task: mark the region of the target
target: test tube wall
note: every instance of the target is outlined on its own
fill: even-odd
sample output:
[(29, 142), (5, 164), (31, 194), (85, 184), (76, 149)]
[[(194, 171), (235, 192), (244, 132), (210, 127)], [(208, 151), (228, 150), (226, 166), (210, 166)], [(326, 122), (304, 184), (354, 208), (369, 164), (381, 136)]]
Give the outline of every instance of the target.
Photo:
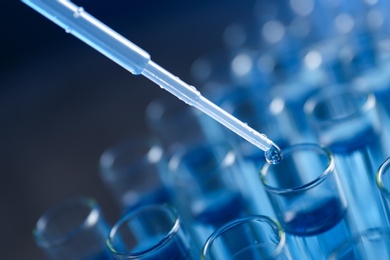
[[(370, 165), (362, 177), (370, 183), (364, 187), (375, 187), (375, 173), (384, 159), (390, 156), (390, 135), (387, 130), (390, 126), (390, 111), (388, 97), (390, 90), (390, 55), (386, 34), (390, 31), (389, 22), (386, 14), (390, 9), (390, 5), (384, 1), (355, 1), (351, 4), (347, 1), (284, 1), (258, 1), (253, 8), (253, 13), (250, 17), (233, 23), (226, 28), (223, 37), (225, 48), (217, 53), (206, 54), (194, 62), (191, 70), (197, 86), (208, 98), (261, 132), (265, 132), (272, 140), (282, 148), (300, 143), (316, 143), (332, 149), (332, 140), (317, 134), (330, 125), (313, 126), (304, 109), (312, 97), (325, 90), (333, 89), (339, 91), (347, 89), (358, 90), (367, 94), (378, 109), (378, 120), (381, 124), (376, 126), (375, 137), (366, 142), (380, 142), (375, 151), (370, 151), (371, 158), (350, 153), (347, 159), (343, 158), (343, 166), (336, 158), (334, 167), (339, 168), (338, 174), (343, 174), (342, 168), (347, 168), (351, 172), (360, 164), (365, 164), (364, 160), (370, 160)], [(266, 163), (257, 153), (253, 153), (254, 148), (218, 125), (207, 123), (201, 115), (191, 114), (191, 121), (199, 130), (187, 125), (176, 124), (183, 118), (171, 117), (169, 124), (175, 124), (174, 130), (189, 128), (184, 132), (174, 133), (162, 124), (150, 118), (150, 110), (155, 109), (156, 103), (152, 104), (145, 115), (150, 123), (150, 132), (164, 143), (166, 136), (179, 143), (168, 147), (163, 151), (168, 163), (177, 148), (189, 149), (188, 140), (180, 142), (180, 137), (197, 130), (197, 138), (202, 135), (202, 142), (206, 140), (213, 146), (213, 139), (227, 139), (232, 142), (236, 153), (242, 156), (244, 162), (238, 167), (242, 173), (243, 183), (242, 191), (247, 195), (249, 208), (254, 209), (250, 214), (265, 214), (276, 220), (275, 211), (263, 189), (259, 174), (261, 165)], [(346, 211), (350, 212), (353, 204), (353, 214), (367, 214), (358, 204), (351, 201), (359, 187), (355, 184), (352, 190), (347, 181), (338, 182), (347, 193), (345, 204)], [(303, 252), (310, 243), (299, 243), (291, 239), (288, 246), (294, 252)], [(353, 124), (347, 126), (337, 133), (347, 138), (353, 134)], [(385, 221), (379, 221), (366, 228), (386, 228), (389, 224)], [(191, 229), (191, 220), (183, 216), (183, 220), (188, 227), (190, 235), (196, 233), (197, 229)], [(172, 188), (170, 180), (164, 180), (173, 197), (178, 196)], [(381, 203), (375, 203), (375, 209), (381, 214), (386, 211)], [(351, 228), (348, 232), (363, 232), (365, 227), (355, 229)], [(368, 196), (379, 192), (376, 190), (366, 190)], [(202, 247), (193, 244), (199, 254)], [(162, 174), (169, 174), (168, 164)], [(332, 123), (338, 125), (339, 114)], [(225, 223), (218, 223), (219, 227), (233, 219), (228, 218)], [(340, 102), (333, 100), (334, 106), (339, 106)], [(201, 194), (202, 188), (197, 188), (196, 192)], [(365, 222), (371, 222), (368, 214)], [(353, 215), (349, 218), (353, 227)], [(189, 192), (195, 187), (187, 187)], [(327, 259), (324, 253), (320, 258)], [(218, 212), (221, 216), (225, 212)]]
[[(265, 133), (282, 147), (303, 142), (318, 143), (326, 146), (332, 150), (337, 143), (322, 136), (321, 132), (336, 125), (336, 131), (326, 136), (337, 135), (353, 141), (341, 145), (348, 151), (348, 147), (355, 147), (345, 154), (335, 150), (336, 166), (342, 179), (341, 186), (347, 192), (348, 231), (352, 235), (370, 228), (384, 228), (388, 225), (384, 217), (384, 209), (375, 186), (375, 173), (385, 158), (389, 156), (388, 119), (388, 100), (389, 86), (386, 71), (389, 67), (387, 33), (389, 29), (387, 20), (383, 15), (390, 6), (384, 1), (360, 1), (349, 4), (341, 1), (335, 5), (321, 1), (295, 1), (279, 1), (270, 4), (259, 0), (253, 17), (237, 22), (226, 28), (224, 36), (226, 48), (217, 52), (206, 54), (193, 63), (192, 71), (195, 79), (208, 97), (219, 105), (258, 130)], [(351, 91), (362, 91), (362, 96), (368, 96), (372, 101), (370, 105), (364, 105), (364, 98), (357, 97), (359, 103), (363, 103), (362, 113), (352, 110), (354, 99), (340, 102), (335, 96), (330, 101), (336, 114), (332, 121), (320, 126), (313, 125), (310, 118), (304, 109), (310, 99), (324, 91), (336, 92)], [(355, 132), (359, 130), (353, 123), (359, 121), (360, 116), (366, 124), (372, 125), (374, 136), (365, 135), (357, 139)], [(374, 214), (369, 214), (358, 198), (373, 196), (371, 203)], [(359, 184), (356, 179), (349, 183), (347, 176), (360, 171), (364, 183)], [(245, 154), (251, 149), (243, 147), (238, 139), (236, 149)], [(269, 103), (265, 108), (260, 100), (256, 101), (255, 96), (260, 96)], [(343, 119), (350, 111), (352, 120), (343, 127), (347, 120)], [(247, 92), (251, 93), (239, 105), (238, 101)], [(261, 197), (261, 192), (252, 194), (254, 201)], [(309, 246), (296, 243), (297, 251)], [(276, 127), (271, 129), (269, 114)], [(364, 147), (359, 144), (369, 138)], [(325, 259), (328, 252), (320, 257)], [(265, 10), (275, 10), (266, 14)], [(366, 165), (364, 170), (358, 165)], [(367, 187), (365, 191), (358, 187)], [(326, 244), (330, 242), (320, 241)]]

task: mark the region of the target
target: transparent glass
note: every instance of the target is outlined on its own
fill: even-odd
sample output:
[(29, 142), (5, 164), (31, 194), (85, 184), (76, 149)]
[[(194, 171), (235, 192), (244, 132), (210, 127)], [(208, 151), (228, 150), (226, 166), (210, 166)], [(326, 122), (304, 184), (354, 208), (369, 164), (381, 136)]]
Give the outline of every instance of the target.
[[(220, 99), (220, 106), (228, 112), (245, 122), (249, 124), (257, 130), (261, 132), (269, 133), (268, 135), (282, 150), (288, 143), (288, 133), (292, 132), (290, 123), (286, 113), (283, 100), (275, 100), (271, 101), (263, 95), (252, 89), (234, 89), (226, 92)], [(252, 206), (256, 214), (266, 215), (272, 217), (274, 214), (264, 189), (258, 176), (258, 172), (261, 166), (265, 161), (263, 152), (259, 149), (243, 139), (227, 131), (225, 135), (230, 142), (235, 146), (235, 151), (241, 154), (245, 163), (245, 167), (241, 176), (251, 196), (249, 202)]]
[[(289, 141), (288, 133), (291, 132), (291, 123), (287, 117), (285, 106), (283, 100), (273, 100), (263, 93), (259, 93), (258, 90), (250, 89), (237, 89), (227, 90), (224, 95), (221, 95), (220, 100), (216, 103), (218, 104), (229, 113), (247, 123), (257, 130), (265, 133), (282, 149)], [(264, 160), (261, 150), (257, 148), (248, 142), (236, 135), (232, 135), (231, 132), (226, 131), (226, 133), (230, 139), (236, 140), (240, 145), (246, 147), (242, 150), (247, 151), (250, 146), (252, 153), (257, 150), (257, 154), (261, 154), (258, 159), (260, 160)]]
[(246, 214), (246, 199), (244, 190), (240, 176), (241, 173), (239, 165), (240, 158), (234, 151), (232, 147), (229, 143), (223, 142), (212, 143), (206, 142), (201, 142), (196, 144), (186, 146), (183, 150), (177, 151), (169, 162), (170, 174), (170, 179), (175, 192), (175, 204), (188, 222), (195, 231), (200, 245), (202, 245), (209, 235), (218, 227), (234, 219)]
[(66, 260), (71, 259), (86, 259), (90, 260), (95, 259), (112, 259), (106, 245), (105, 241), (109, 233), (110, 228), (106, 222), (99, 206), (96, 201), (90, 198), (79, 197), (79, 198), (69, 199), (58, 204), (51, 208), (40, 217), (33, 232), (34, 240), (48, 259), (62, 259)]
[(328, 260), (343, 260), (382, 259), (390, 259), (390, 230), (382, 228), (378, 228), (374, 229), (370, 229), (362, 232), (358, 234), (337, 249), (329, 256)]
[(89, 14), (82, 8), (68, 1), (34, 0), (24, 0), (25, 3), (67, 31), (108, 57), (134, 74), (141, 74), (169, 92), (184, 102), (195, 107), (234, 132), (265, 151), (269, 151), (273, 144), (272, 141), (229, 114), (201, 95), (201, 93), (193, 86), (187, 84), (151, 60), (149, 54), (111, 29)]
[[(153, 100), (148, 106), (146, 110), (146, 119), (148, 127), (152, 133), (160, 139), (169, 158), (175, 151), (175, 150), (189, 143), (206, 140), (217, 140), (223, 137), (221, 126), (215, 121), (191, 107), (171, 96), (164, 95)], [(204, 131), (205, 129), (209, 129), (209, 131)]]
[(212, 143), (204, 142), (188, 146), (183, 150), (177, 152), (172, 158), (169, 164), (171, 172), (172, 181), (177, 193), (177, 197), (181, 200), (180, 204), (186, 207), (192, 217), (198, 221), (216, 226), (219, 226), (241, 215), (244, 204), (243, 198), (240, 190), (241, 186), (238, 178), (240, 173), (237, 156), (230, 144), (225, 142)]
[(305, 111), (308, 118), (316, 132), (318, 140), (322, 145), (330, 148), (333, 153), (342, 153), (347, 154), (359, 149), (368, 145), (375, 145), (372, 150), (373, 156), (372, 161), (377, 163), (380, 158), (381, 147), (376, 141), (381, 129), (379, 118), (376, 109), (376, 101), (375, 96), (367, 92), (354, 90), (345, 85), (335, 85), (328, 88), (323, 89), (312, 95), (305, 104)]
[(265, 164), (261, 170), (261, 178), (277, 217), (283, 228), (291, 241), (291, 245), (296, 250), (295, 254), (308, 259), (322, 259), (338, 246), (347, 240), (350, 236), (349, 227), (345, 216), (348, 206), (335, 168), (333, 156), (330, 151), (316, 144), (297, 144), (284, 149), (284, 159), (277, 165)]
[(305, 105), (305, 110), (309, 120), (316, 133), (319, 142), (330, 149), (334, 155), (341, 182), (347, 198), (349, 205), (348, 217), (350, 221), (353, 232), (357, 233), (368, 229), (382, 226), (386, 223), (385, 216), (381, 205), (380, 196), (375, 184), (375, 173), (379, 166), (384, 161), (384, 156), (380, 136), (382, 129), (376, 107), (376, 100), (373, 94), (352, 89), (345, 85), (335, 85), (319, 92), (312, 96)]
[[(378, 111), (383, 129), (388, 129), (390, 126), (390, 104), (388, 101), (390, 97), (390, 90), (389, 86), (390, 82), (390, 53), (387, 47), (382, 47), (389, 45), (386, 43), (378, 43), (378, 51), (381, 57), (379, 60), (378, 65), (358, 75), (354, 80), (354, 86), (360, 90), (373, 92), (376, 98)], [(383, 131), (382, 134), (382, 141), (381, 141), (384, 145), (386, 156), (390, 156), (390, 135), (389, 131)], [(387, 41), (387, 38), (381, 40)]]
[(257, 215), (237, 219), (228, 223), (217, 230), (210, 236), (203, 247), (201, 259), (208, 260), (227, 259), (260, 259), (292, 259), (289, 249), (286, 243), (286, 236), (279, 223), (265, 216)]
[(383, 204), (384, 209), (386, 213), (387, 221), (387, 223), (390, 227), (390, 158), (389, 156), (382, 164), (378, 169), (376, 176), (376, 180), (377, 186), (380, 192)]
[(202, 90), (203, 94), (212, 100), (216, 100), (215, 99), (223, 88), (252, 89), (261, 90), (261, 94), (267, 95), (268, 89), (275, 79), (273, 78), (272, 69), (268, 64), (261, 64), (258, 61), (260, 53), (258, 50), (245, 48), (240, 50), (239, 49), (233, 50), (220, 49), (217, 51), (210, 52), (200, 57), (193, 62), (191, 69), (192, 76), (198, 84), (197, 85), (202, 86)]
[(112, 254), (115, 259), (170, 259), (174, 260), (179, 259), (195, 259), (191, 239), (186, 232), (176, 209), (165, 204), (163, 205), (149, 205), (134, 210), (125, 215), (115, 224), (111, 230), (107, 240), (107, 244), (110, 249)]
[(164, 158), (163, 149), (157, 140), (147, 135), (137, 136), (123, 140), (107, 149), (102, 155), (100, 159), (100, 177), (123, 212), (146, 204), (165, 203), (169, 202), (170, 198), (168, 187), (160, 176), (164, 174), (167, 170), (167, 163)]

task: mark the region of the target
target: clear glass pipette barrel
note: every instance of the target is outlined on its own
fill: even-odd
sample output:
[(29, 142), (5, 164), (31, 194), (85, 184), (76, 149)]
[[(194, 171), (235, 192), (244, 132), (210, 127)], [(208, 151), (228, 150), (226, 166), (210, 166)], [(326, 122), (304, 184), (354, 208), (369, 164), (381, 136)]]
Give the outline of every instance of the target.
[(136, 75), (142, 74), (149, 79), (188, 104), (195, 107), (211, 117), (265, 152), (265, 156), (268, 162), (274, 164), (279, 162), (282, 158), (282, 152), (274, 143), (263, 134), (259, 133), (230, 114), (220, 108), (201, 95), (199, 91), (194, 87), (187, 84), (161, 67), (150, 59), (150, 55), (146, 52), (98, 20), (86, 12), (80, 7), (67, 0), (21, 0), (26, 4), (50, 20), (89, 45), (103, 54), (132, 73)]

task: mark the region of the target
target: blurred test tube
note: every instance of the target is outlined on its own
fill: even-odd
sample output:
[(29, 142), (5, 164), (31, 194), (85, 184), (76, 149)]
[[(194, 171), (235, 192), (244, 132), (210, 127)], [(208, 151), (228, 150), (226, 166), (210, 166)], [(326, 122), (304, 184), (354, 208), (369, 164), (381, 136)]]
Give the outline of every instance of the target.
[(384, 159), (383, 149), (380, 138), (381, 126), (376, 107), (375, 97), (371, 94), (350, 89), (346, 86), (337, 86), (326, 88), (312, 96), (307, 102), (305, 106), (305, 110), (310, 121), (317, 134), (318, 142), (330, 149), (334, 155), (336, 167), (338, 170), (341, 182), (346, 194), (349, 204), (349, 209), (348, 213), (354, 233), (371, 228), (381, 227), (386, 223), (380, 200), (380, 196), (375, 184), (375, 172)]
[(286, 236), (282, 228), (279, 223), (265, 216), (259, 215), (252, 215), (254, 216), (245, 217), (234, 220), (217, 229), (207, 240), (203, 248), (202, 253), (203, 259), (208, 260), (213, 260), (224, 259), (228, 260), (233, 259), (251, 259), (258, 260), (262, 259), (277, 260), (288, 260), (293, 259), (289, 250), (289, 247), (286, 241)]
[(377, 173), (376, 174), (376, 179), (377, 189), (379, 189), (382, 200), (383, 206), (386, 213), (387, 221), (389, 227), (390, 225), (390, 157), (384, 161), (378, 169)]
[(82, 197), (75, 198), (66, 200), (52, 207), (39, 218), (33, 233), (35, 241), (47, 258), (54, 260), (62, 259), (66, 260), (70, 259), (85, 260), (100, 259), (98, 260), (112, 259), (105, 242), (109, 232), (110, 228), (104, 217), (100, 207), (96, 201), (90, 198)]
[(159, 205), (147, 205), (131, 211), (125, 215), (115, 224), (111, 230), (107, 240), (107, 244), (111, 251), (112, 256), (116, 259), (140, 259), (138, 260), (162, 259), (183, 260), (181, 259), (196, 260), (196, 248), (182, 223), (181, 218), (174, 207), (164, 204)]
[[(220, 98), (220, 106), (228, 112), (249, 125), (253, 128), (262, 133), (267, 133), (267, 136), (282, 149), (287, 146), (288, 142), (287, 133), (290, 126), (288, 122), (289, 118), (285, 114), (283, 101), (279, 100), (281, 103), (277, 104), (277, 100), (269, 100), (267, 96), (260, 92), (249, 89), (234, 89)], [(273, 216), (274, 214), (264, 189), (258, 176), (258, 172), (265, 161), (263, 152), (259, 149), (238, 136), (226, 131), (226, 137), (234, 145), (236, 153), (240, 153), (243, 159), (244, 167), (242, 171), (241, 177), (246, 184), (247, 189), (251, 195), (248, 203), (252, 205), (255, 213), (264, 215)], [(283, 121), (283, 125), (279, 124)]]
[(355, 236), (351, 239), (335, 250), (327, 259), (330, 260), (343, 260), (382, 259), (390, 259), (390, 230), (383, 228), (376, 228), (363, 231)]
[(229, 143), (225, 142), (214, 143), (206, 142), (199, 143), (186, 146), (183, 150), (176, 152), (170, 161), (170, 179), (175, 192), (175, 202), (179, 210), (186, 219), (198, 233), (198, 239), (202, 245), (212, 231), (224, 224), (234, 219), (247, 214), (246, 209), (246, 199), (240, 175), (239, 158)]
[[(146, 121), (151, 132), (161, 141), (167, 159), (169, 159), (176, 150), (188, 143), (207, 140), (220, 140), (224, 137), (221, 133), (221, 125), (211, 118), (174, 97), (170, 95), (163, 95), (150, 102), (146, 110)], [(204, 129), (208, 129), (208, 131), (204, 131)]]
[(170, 198), (168, 185), (164, 183), (162, 175), (166, 172), (167, 163), (164, 158), (164, 152), (161, 146), (157, 140), (151, 136), (145, 135), (131, 137), (116, 144), (107, 149), (102, 155), (100, 159), (100, 175), (104, 183), (123, 213), (134, 208), (149, 204), (169, 202)]

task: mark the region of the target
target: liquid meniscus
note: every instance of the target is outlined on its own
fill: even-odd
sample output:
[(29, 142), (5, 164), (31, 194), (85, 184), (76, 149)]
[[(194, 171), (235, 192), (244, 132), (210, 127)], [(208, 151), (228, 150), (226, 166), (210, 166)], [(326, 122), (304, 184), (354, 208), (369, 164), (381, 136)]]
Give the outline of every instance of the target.
[(271, 164), (277, 164), (281, 161), (283, 157), (281, 149), (274, 144), (266, 151), (265, 152), (265, 157), (267, 162)]

